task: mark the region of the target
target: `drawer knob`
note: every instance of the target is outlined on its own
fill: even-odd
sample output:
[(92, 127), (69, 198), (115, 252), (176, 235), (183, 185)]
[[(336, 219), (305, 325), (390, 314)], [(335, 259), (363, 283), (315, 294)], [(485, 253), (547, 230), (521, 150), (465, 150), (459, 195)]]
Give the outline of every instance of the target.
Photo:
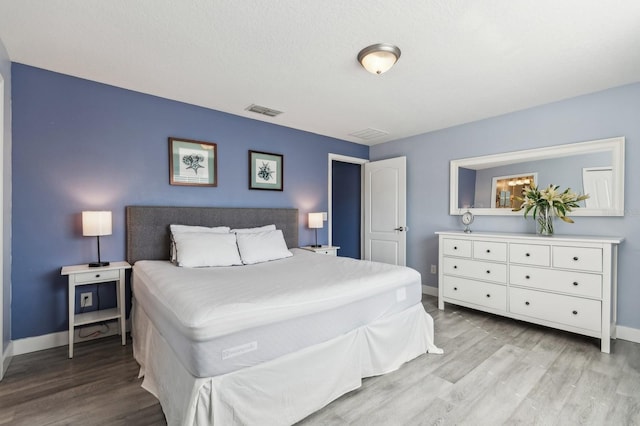
[(528, 275), (525, 276), (526, 279), (530, 279), (530, 276)]
[(457, 250), (459, 248), (456, 246), (454, 246), (454, 250)]
[(456, 291), (459, 289), (456, 287), (453, 288), (455, 292)]
[(96, 278), (99, 278), (100, 276), (100, 274), (96, 274)]
[(527, 306), (531, 305), (530, 304), (530, 302), (526, 301), (525, 304)]
[(453, 269), (457, 269), (457, 265), (455, 265), (454, 264)]
[(574, 256), (573, 259), (574, 261), (578, 261), (580, 259), (576, 256)]
[(578, 311), (576, 310), (574, 310), (572, 311), (573, 315), (577, 315), (578, 313)]
[(525, 255), (526, 257), (530, 257), (530, 253), (526, 253)]
[(573, 282), (574, 287), (575, 286), (578, 286), (578, 282)]
[(489, 298), (492, 296), (489, 294), (487, 294), (486, 297)]
[(489, 273), (492, 271), (488, 270), (486, 272), (487, 274), (491, 274)]
[(491, 253), (491, 251), (492, 250), (488, 249), (487, 248), (486, 253)]

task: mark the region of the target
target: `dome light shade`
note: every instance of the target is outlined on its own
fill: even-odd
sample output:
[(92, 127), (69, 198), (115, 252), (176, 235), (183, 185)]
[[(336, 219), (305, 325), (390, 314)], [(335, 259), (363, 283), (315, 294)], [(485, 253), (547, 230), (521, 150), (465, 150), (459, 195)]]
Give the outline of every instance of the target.
[(367, 47), (361, 50), (358, 55), (358, 60), (365, 69), (371, 73), (379, 75), (387, 71), (396, 63), (402, 53), (399, 48), (393, 45), (385, 43), (379, 43)]

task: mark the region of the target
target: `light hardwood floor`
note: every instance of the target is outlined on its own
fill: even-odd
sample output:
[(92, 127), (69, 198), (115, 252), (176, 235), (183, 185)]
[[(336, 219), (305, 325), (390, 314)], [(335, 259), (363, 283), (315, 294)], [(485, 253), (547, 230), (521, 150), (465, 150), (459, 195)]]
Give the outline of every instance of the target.
[[(449, 305), (444, 312), (436, 309), (436, 298), (425, 296), (423, 304), (435, 320), (437, 345), (446, 350), (444, 355), (424, 355), (404, 365), (400, 370), (383, 376), (365, 379), (361, 388), (347, 394), (302, 421), (299, 425), (540, 425), (640, 425), (640, 344), (619, 340), (613, 342), (611, 355), (601, 354), (598, 340), (520, 322)], [(0, 424), (29, 425), (165, 425), (164, 416), (155, 398), (140, 387), (141, 380), (137, 378), (138, 367), (132, 357), (131, 345), (120, 347), (118, 336), (77, 344), (73, 360), (67, 359), (67, 347), (62, 347), (15, 357), (0, 387)]]

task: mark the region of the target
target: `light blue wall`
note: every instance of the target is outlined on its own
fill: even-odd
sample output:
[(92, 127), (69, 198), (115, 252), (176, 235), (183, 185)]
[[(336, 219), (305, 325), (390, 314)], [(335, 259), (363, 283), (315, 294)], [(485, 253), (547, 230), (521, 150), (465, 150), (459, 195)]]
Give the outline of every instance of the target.
[(11, 336), (11, 319), (10, 315), (11, 289), (11, 149), (12, 145), (11, 100), (11, 64), (7, 51), (0, 39), (0, 74), (4, 81), (4, 99), (0, 100), (4, 106), (4, 127), (2, 149), (3, 174), (2, 203), (3, 215), (2, 232), (3, 236), (2, 265), (2, 271), (0, 272), (2, 283), (1, 287), (2, 297), (0, 301), (3, 305), (1, 310), (2, 314), (2, 351), (5, 351), (10, 342)]
[[(314, 233), (306, 227), (306, 214), (311, 211), (327, 211), (327, 170), (328, 152), (367, 159), (368, 147), (121, 89), (18, 64), (13, 64), (13, 235), (13, 268), (12, 339), (17, 339), (65, 330), (67, 326), (67, 299), (66, 278), (60, 276), (60, 266), (85, 263), (96, 260), (96, 239), (81, 236), (80, 211), (92, 209), (113, 210), (113, 235), (101, 239), (102, 260), (122, 260), (125, 255), (125, 235), (124, 210), (126, 205), (240, 206), (253, 207), (296, 207), (300, 209), (300, 245), (314, 242)], [(218, 188), (170, 186), (167, 138), (171, 136), (218, 143)], [(249, 149), (284, 154), (284, 192), (248, 190), (248, 153)], [(327, 241), (326, 227), (318, 233), (322, 241)]]
[[(577, 217), (574, 224), (556, 223), (556, 233), (622, 236), (627, 238), (620, 248), (618, 295), (618, 324), (640, 330), (640, 286), (638, 282), (638, 260), (640, 256), (640, 193), (635, 187), (640, 178), (640, 82), (518, 112), (374, 146), (370, 151), (370, 160), (378, 160), (403, 155), (407, 157), (408, 215), (408, 265), (421, 272), (424, 285), (437, 286), (437, 276), (429, 273), (429, 265), (437, 263), (438, 250), (435, 232), (441, 230), (462, 229), (458, 216), (449, 216), (449, 162), (454, 159), (518, 150), (621, 136), (626, 136), (625, 217)], [(502, 217), (478, 216), (472, 225), (473, 229), (486, 231), (523, 232), (535, 232), (533, 220), (526, 221), (521, 217)]]

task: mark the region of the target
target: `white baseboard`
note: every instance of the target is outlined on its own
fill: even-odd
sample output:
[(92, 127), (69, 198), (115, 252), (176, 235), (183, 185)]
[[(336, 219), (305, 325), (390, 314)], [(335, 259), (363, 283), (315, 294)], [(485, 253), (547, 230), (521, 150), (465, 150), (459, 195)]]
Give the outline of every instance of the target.
[(616, 328), (616, 336), (618, 339), (625, 340), (636, 343), (640, 343), (640, 329), (636, 329), (628, 327), (621, 326), (617, 325)]
[(422, 293), (425, 294), (432, 296), (438, 296), (438, 288), (422, 284)]
[[(14, 356), (62, 346), (68, 345), (68, 331), (63, 331), (44, 335), (26, 338), (12, 341), (13, 347), (12, 355)], [(118, 334), (119, 330), (117, 325), (117, 321), (109, 321), (109, 330), (105, 332), (103, 326), (99, 324), (75, 329), (74, 344), (87, 341)], [(84, 335), (91, 334), (97, 331), (103, 332), (95, 336), (87, 337), (80, 337), (80, 331)], [(126, 330), (129, 331), (129, 321), (126, 321)]]

